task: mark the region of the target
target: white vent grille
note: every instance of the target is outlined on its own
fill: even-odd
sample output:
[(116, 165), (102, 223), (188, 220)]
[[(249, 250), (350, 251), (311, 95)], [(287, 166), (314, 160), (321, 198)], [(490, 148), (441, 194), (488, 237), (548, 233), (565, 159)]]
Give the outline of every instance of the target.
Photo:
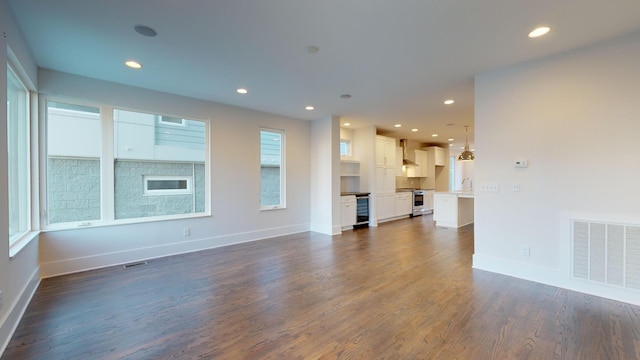
[(609, 223), (598, 221), (572, 219), (572, 273), (574, 277), (617, 286), (640, 290), (640, 225), (632, 224)]

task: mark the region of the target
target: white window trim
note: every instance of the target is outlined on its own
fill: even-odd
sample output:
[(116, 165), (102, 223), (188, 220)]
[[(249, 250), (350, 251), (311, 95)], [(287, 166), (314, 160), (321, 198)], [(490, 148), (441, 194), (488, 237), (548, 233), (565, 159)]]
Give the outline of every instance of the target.
[[(144, 187), (143, 196), (153, 196), (176, 195), (189, 195), (193, 194), (192, 183), (192, 176), (143, 176)], [(168, 181), (186, 181), (186, 189), (149, 189), (149, 181)]]
[(28, 103), (27, 114), (28, 127), (27, 128), (28, 150), (27, 157), (28, 161), (27, 170), (27, 177), (29, 181), (26, 201), (28, 205), (27, 216), (27, 226), (26, 231), (17, 236), (9, 240), (9, 257), (13, 258), (34, 239), (38, 238), (39, 232), (39, 204), (38, 200), (39, 196), (38, 167), (39, 135), (38, 128), (38, 97), (35, 86), (28, 74), (11, 48), (7, 45), (7, 57), (6, 68), (10, 69), (26, 90)]
[[(111, 104), (106, 105), (102, 103), (55, 95), (46, 95), (36, 102), (41, 118), (46, 119), (48, 101), (68, 103), (100, 108), (100, 112), (102, 127), (102, 141), (107, 145), (102, 147), (101, 171), (103, 172), (101, 190), (101, 219), (48, 224), (47, 181), (47, 166), (45, 165), (38, 175), (40, 187), (38, 208), (37, 212), (40, 226), (38, 231), (43, 233), (76, 229), (81, 228), (93, 228), (176, 220), (207, 217), (211, 217), (211, 181), (210, 168), (211, 160), (210, 147), (211, 137), (210, 133), (211, 119), (188, 116), (190, 120), (200, 121), (205, 124), (205, 189), (205, 208), (203, 212), (184, 214), (154, 216), (138, 218), (115, 219), (114, 200), (114, 177), (113, 166), (107, 166), (114, 161), (113, 127), (114, 123), (113, 114), (114, 109), (139, 112), (157, 115), (157, 112)], [(47, 164), (47, 127), (45, 119), (42, 126), (38, 127), (40, 139), (39, 145), (42, 150), (36, 155), (42, 164)], [(170, 114), (163, 114), (167, 116), (173, 116)]]
[(180, 127), (186, 127), (186, 120), (183, 118), (181, 118), (181, 123), (178, 124), (178, 123), (168, 121), (164, 121), (164, 116), (162, 115), (161, 114), (158, 118), (158, 124)]
[[(260, 211), (268, 211), (273, 210), (286, 209), (286, 148), (286, 135), (285, 131), (281, 129), (277, 129), (262, 127), (260, 127), (258, 133), (258, 140), (260, 144), (261, 135), (259, 134), (263, 131), (266, 131), (280, 133), (281, 136), (280, 141), (280, 157), (281, 155), (280, 164), (280, 203), (275, 205), (261, 205), (261, 189), (260, 192), (259, 206)], [(262, 166), (261, 161), (259, 163), (260, 169)], [(260, 190), (262, 186), (260, 183)]]

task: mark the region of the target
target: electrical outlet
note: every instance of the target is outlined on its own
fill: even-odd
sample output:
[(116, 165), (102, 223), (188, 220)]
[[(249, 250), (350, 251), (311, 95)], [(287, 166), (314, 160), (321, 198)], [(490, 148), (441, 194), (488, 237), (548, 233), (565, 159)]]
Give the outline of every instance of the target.
[(183, 236), (190, 236), (190, 229), (191, 228), (187, 227), (183, 229)]
[(481, 184), (480, 189), (480, 191), (485, 192), (499, 192), (499, 186), (498, 182), (487, 182), (489, 183), (485, 183)]
[(530, 246), (528, 245), (521, 245), (520, 250), (520, 255), (523, 257), (529, 257), (530, 255)]

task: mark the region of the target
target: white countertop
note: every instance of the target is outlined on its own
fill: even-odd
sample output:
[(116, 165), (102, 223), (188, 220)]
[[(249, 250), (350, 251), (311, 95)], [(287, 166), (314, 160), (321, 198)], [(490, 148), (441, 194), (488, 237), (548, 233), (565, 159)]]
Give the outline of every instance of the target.
[(442, 194), (449, 194), (458, 196), (460, 198), (474, 198), (475, 196), (473, 191), (455, 191), (451, 192), (436, 192), (435, 195)]

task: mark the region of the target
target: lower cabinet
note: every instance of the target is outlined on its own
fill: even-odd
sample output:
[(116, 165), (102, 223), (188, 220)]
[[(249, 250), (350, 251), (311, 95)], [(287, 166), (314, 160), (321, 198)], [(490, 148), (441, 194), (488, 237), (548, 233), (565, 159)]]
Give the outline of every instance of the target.
[(395, 194), (395, 200), (396, 216), (403, 216), (412, 214), (413, 210), (413, 206), (412, 202), (413, 200), (411, 192), (400, 192)]
[(357, 204), (355, 196), (349, 195), (351, 196), (341, 196), (341, 213), (340, 211), (341, 219), (341, 227), (343, 228), (353, 226), (356, 222), (357, 218), (356, 213), (357, 215)]
[(384, 220), (390, 218), (397, 216), (396, 215), (395, 193), (380, 193), (376, 195), (376, 220)]
[(433, 213), (434, 207), (434, 198), (435, 190), (427, 190), (429, 191), (425, 191), (424, 202), (426, 213)]

